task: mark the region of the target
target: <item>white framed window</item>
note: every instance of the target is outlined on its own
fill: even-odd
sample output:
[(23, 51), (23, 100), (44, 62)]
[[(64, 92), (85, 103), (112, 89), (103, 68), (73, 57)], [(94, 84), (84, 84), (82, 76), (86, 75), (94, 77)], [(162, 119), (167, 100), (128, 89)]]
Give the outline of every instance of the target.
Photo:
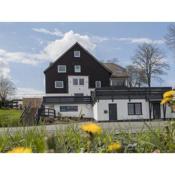
[(101, 81), (95, 81), (95, 87), (97, 88), (101, 88)]
[(73, 85), (78, 85), (78, 79), (77, 78), (73, 78)]
[(142, 115), (142, 103), (128, 103), (128, 115)]
[(58, 72), (61, 73), (66, 73), (66, 65), (58, 65)]
[(62, 81), (55, 81), (55, 88), (64, 88), (64, 82)]
[(74, 57), (78, 58), (79, 56), (80, 58), (80, 51), (74, 51)]
[(78, 111), (78, 106), (60, 106), (60, 112), (65, 112)]
[(81, 66), (79, 65), (74, 65), (74, 72), (76, 73), (80, 73), (81, 71)]

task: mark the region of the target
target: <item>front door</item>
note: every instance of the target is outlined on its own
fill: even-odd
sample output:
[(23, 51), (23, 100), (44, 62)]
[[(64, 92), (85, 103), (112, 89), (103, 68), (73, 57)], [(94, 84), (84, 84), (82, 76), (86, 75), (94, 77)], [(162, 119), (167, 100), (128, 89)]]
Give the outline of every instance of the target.
[(153, 105), (153, 119), (160, 119), (161, 117), (160, 104), (159, 102), (154, 102)]
[(111, 121), (116, 120), (117, 120), (117, 104), (109, 104), (109, 120), (113, 120)]

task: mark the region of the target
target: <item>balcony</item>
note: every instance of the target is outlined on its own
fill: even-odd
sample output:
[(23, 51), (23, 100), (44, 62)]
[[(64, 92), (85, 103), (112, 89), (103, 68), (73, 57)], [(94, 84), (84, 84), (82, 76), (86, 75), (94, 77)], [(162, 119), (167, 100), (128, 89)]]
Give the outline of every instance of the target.
[(57, 96), (53, 97), (49, 96), (44, 96), (43, 99), (43, 104), (70, 104), (68, 103), (73, 104), (91, 104), (92, 102), (92, 100), (90, 96)]

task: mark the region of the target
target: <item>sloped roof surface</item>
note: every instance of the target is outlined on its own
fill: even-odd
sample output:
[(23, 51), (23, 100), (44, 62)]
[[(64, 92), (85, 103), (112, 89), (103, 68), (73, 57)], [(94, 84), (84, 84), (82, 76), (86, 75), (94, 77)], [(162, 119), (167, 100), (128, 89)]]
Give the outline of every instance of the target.
[(109, 69), (109, 71), (110, 69), (112, 73), (112, 77), (128, 77), (128, 75), (126, 69), (114, 63), (103, 63), (105, 67)]

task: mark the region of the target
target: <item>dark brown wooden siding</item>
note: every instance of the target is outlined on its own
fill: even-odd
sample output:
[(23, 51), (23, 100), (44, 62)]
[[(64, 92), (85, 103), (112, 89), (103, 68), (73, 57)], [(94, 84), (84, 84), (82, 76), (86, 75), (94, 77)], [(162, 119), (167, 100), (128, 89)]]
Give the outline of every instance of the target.
[[(101, 81), (101, 83), (102, 87), (106, 87), (110, 86), (110, 79), (111, 73), (102, 66), (99, 62), (95, 60), (91, 54), (90, 54), (85, 50), (78, 44), (76, 44), (64, 54), (49, 68), (45, 71), (46, 85), (46, 93), (68, 93), (68, 75), (80, 75), (89, 76), (89, 88), (95, 88), (95, 81)], [(58, 89), (54, 87), (54, 83), (56, 80), (60, 81), (64, 81), (64, 88), (60, 89)], [(67, 72), (65, 73), (58, 73), (57, 68), (58, 65), (66, 65), (67, 67)], [(74, 70), (74, 65), (81, 65), (81, 73), (75, 73)], [(81, 54), (80, 58), (74, 58), (74, 50), (79, 50)]]

